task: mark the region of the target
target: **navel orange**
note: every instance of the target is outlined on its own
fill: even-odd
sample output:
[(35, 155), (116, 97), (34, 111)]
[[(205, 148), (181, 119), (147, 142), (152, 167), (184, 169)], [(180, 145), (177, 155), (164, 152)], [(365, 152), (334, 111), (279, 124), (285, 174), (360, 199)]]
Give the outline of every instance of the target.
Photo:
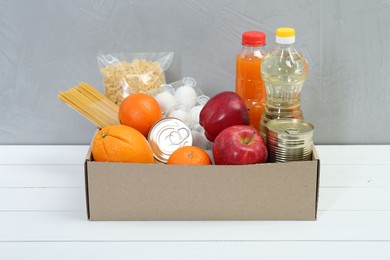
[(193, 165), (210, 165), (211, 161), (209, 155), (202, 149), (198, 147), (194, 146), (183, 146), (174, 151), (169, 158), (167, 164)]
[(91, 150), (93, 158), (96, 161), (122, 162), (137, 163), (154, 163), (154, 159), (152, 150), (146, 138), (138, 131), (128, 126), (122, 125), (111, 125), (101, 129), (94, 138), (92, 145), (92, 150)]
[(147, 94), (141, 93), (133, 93), (124, 99), (120, 105), (118, 117), (121, 124), (129, 126), (134, 128), (140, 132), (146, 137), (148, 135), (149, 131), (153, 124), (162, 118), (163, 114), (159, 104), (155, 98)]

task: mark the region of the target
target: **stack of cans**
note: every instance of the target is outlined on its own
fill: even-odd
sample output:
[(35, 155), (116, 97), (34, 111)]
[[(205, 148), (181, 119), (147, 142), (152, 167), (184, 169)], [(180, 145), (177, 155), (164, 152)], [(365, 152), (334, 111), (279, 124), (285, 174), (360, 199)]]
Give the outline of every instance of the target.
[(298, 119), (292, 119), (276, 119), (269, 121), (266, 125), (266, 141), (269, 154), (269, 162), (305, 161), (311, 160), (313, 145), (313, 136), (314, 126), (306, 121)]

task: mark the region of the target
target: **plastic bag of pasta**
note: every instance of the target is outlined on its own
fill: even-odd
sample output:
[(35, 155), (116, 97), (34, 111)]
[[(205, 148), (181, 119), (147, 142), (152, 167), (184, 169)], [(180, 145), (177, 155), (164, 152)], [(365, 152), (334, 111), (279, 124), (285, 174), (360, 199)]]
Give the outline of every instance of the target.
[(165, 76), (165, 72), (169, 67), (173, 58), (173, 52), (165, 52), (161, 53), (125, 53), (103, 54), (98, 54), (98, 63), (104, 78), (105, 94), (110, 100), (119, 105), (125, 97), (132, 93), (137, 92), (150, 93), (155, 89), (166, 83)]

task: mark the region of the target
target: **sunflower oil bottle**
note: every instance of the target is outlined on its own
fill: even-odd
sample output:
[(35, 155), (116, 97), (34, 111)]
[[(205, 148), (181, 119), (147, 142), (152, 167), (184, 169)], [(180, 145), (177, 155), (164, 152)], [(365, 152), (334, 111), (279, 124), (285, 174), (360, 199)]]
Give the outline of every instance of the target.
[(266, 139), (266, 123), (271, 120), (282, 118), (290, 118), (303, 119), (303, 116), (300, 105), (300, 94), (304, 83), (308, 76), (308, 65), (306, 60), (293, 46), (295, 42), (295, 30), (292, 28), (278, 28), (276, 31), (276, 47), (265, 56), (261, 64), (261, 75), (266, 87), (266, 94), (267, 96), (265, 108), (261, 118), (260, 131), (264, 140)]

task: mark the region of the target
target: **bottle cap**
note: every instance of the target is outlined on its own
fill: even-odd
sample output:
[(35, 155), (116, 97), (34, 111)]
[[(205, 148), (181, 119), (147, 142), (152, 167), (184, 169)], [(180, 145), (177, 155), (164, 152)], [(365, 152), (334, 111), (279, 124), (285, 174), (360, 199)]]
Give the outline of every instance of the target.
[(293, 28), (278, 28), (276, 31), (276, 43), (283, 44), (291, 44), (295, 42), (295, 29)]
[(263, 32), (255, 31), (247, 31), (242, 34), (242, 43), (243, 45), (252, 46), (260, 46), (265, 45), (266, 41), (266, 37), (264, 33)]

